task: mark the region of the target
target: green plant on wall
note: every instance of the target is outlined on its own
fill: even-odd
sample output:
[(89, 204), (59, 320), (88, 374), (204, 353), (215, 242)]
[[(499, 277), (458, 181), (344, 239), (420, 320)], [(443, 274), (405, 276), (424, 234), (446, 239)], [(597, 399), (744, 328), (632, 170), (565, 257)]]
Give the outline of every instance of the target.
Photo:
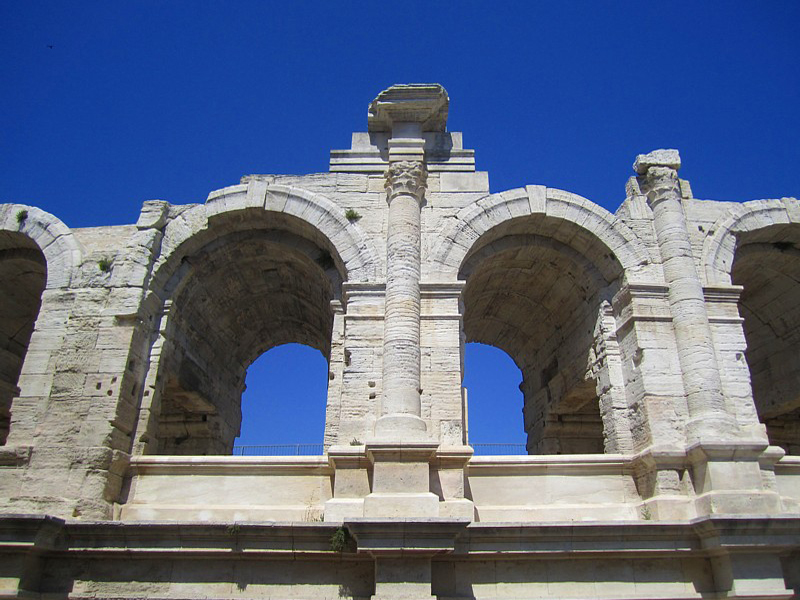
[(350, 208), (345, 212), (345, 216), (350, 222), (354, 222), (357, 221), (362, 218), (360, 214), (355, 210), (351, 208)]
[(19, 210), (16, 214), (16, 218), (17, 222), (21, 224), (23, 222), (27, 219), (28, 215), (28, 211), (26, 210)]
[(343, 527), (339, 527), (334, 532), (330, 539), (330, 549), (334, 552), (343, 552), (350, 546), (350, 535), (347, 529)]
[(102, 272), (107, 273), (111, 270), (112, 262), (108, 259), (104, 258), (98, 261), (98, 267)]

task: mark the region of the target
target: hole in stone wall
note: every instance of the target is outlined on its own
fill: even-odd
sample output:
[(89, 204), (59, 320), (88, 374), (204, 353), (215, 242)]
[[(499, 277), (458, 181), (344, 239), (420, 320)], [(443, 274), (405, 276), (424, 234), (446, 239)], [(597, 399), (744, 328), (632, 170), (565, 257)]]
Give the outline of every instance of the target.
[[(269, 389), (254, 395), (254, 374), (263, 360), (269, 361), (273, 349), (303, 345), (321, 359), (322, 399), (319, 403), (323, 423), (328, 372), (326, 359), (330, 352), (333, 320), (331, 302), (338, 293), (343, 276), (337, 269), (335, 259), (318, 260), (333, 255), (322, 243), (288, 231), (271, 229), (238, 231), (218, 237), (195, 252), (186, 263), (190, 267), (175, 274), (174, 293), (170, 306), (164, 346), (158, 357), (157, 395), (153, 402), (158, 410), (155, 437), (156, 453), (182, 455), (230, 455), (234, 444), (259, 445), (278, 443), (267, 433), (257, 440), (251, 435), (260, 429), (250, 430), (245, 417), (245, 437), (235, 443), (242, 426), (243, 395), (246, 377), (250, 373), (244, 402), (257, 395), (262, 406), (299, 407), (299, 394)], [(285, 425), (274, 429), (295, 443), (307, 442), (313, 433), (305, 428), (291, 433)], [(288, 424), (304, 426), (304, 418), (297, 417)], [(288, 374), (297, 370), (278, 368), (277, 374)], [(314, 434), (312, 440), (321, 442), (324, 436)]]
[[(242, 422), (239, 436), (234, 443), (234, 454), (243, 453), (248, 455), (248, 446), (303, 445), (320, 445), (320, 453), (324, 431), (328, 376), (328, 363), (320, 351), (301, 344), (286, 344), (274, 348), (263, 354), (247, 368), (246, 388), (242, 396)], [(304, 447), (304, 453), (312, 450)], [(277, 448), (272, 451), (284, 453)]]
[[(489, 231), (477, 241), (461, 265), (459, 278), (466, 281), (463, 294), (464, 314), (463, 324), (465, 341), (491, 345), (506, 352), (522, 373), (523, 416), (514, 411), (526, 431), (526, 448), (528, 454), (569, 454), (602, 453), (606, 446), (613, 447), (617, 440), (606, 439), (598, 389), (598, 374), (607, 367), (598, 348), (603, 346), (601, 322), (621, 276), (621, 266), (602, 244), (585, 232), (570, 231), (572, 225), (552, 223), (537, 216), (510, 221)], [(568, 240), (580, 239), (581, 251), (559, 240), (556, 235)], [(470, 414), (471, 441), (476, 442), (473, 418)]]
[(786, 227), (780, 226), (754, 232), (741, 239), (732, 270), (732, 281), (744, 288), (740, 298), (739, 309), (744, 321), (744, 330), (747, 343), (746, 357), (750, 373), (754, 400), (759, 418), (766, 426), (770, 443), (781, 447), (789, 454), (800, 455), (800, 345), (800, 251), (795, 244), (800, 240), (800, 226)]
[(0, 242), (0, 281), (2, 285), (0, 292), (0, 445), (5, 445), (10, 429), (12, 410), (12, 400), (19, 394), (18, 381), (41, 303), (41, 295), (45, 286), (46, 274), (45, 259), (41, 252), (30, 239), (23, 235), (3, 232)]
[[(509, 355), (497, 348), (479, 343), (468, 343), (465, 348), (465, 364), (463, 385), (467, 390), (468, 418), (468, 443), (479, 445), (475, 449), (477, 453), (525, 454), (526, 436), (522, 420), (523, 397), (520, 387), (522, 380), (521, 372)], [(488, 444), (499, 444), (495, 448)]]

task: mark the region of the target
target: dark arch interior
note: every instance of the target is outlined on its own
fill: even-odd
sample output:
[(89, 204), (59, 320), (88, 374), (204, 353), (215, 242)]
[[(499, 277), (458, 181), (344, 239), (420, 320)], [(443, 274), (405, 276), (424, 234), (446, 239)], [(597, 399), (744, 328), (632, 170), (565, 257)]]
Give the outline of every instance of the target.
[(747, 342), (746, 358), (750, 369), (754, 398), (759, 417), (766, 426), (770, 443), (780, 446), (790, 454), (800, 454), (800, 226), (775, 226), (740, 237), (732, 272), (733, 282), (744, 287), (740, 301), (740, 313), (744, 320), (744, 329)]
[[(512, 357), (522, 373), (523, 412), (528, 454), (600, 453), (604, 451), (604, 433), (594, 372), (597, 367), (593, 350), (600, 304), (610, 299), (611, 285), (621, 277), (621, 268), (603, 245), (569, 223), (529, 217), (493, 229), (480, 240), (461, 265), (460, 278), (467, 280), (464, 292), (464, 329), (466, 342), (478, 342), (498, 347)], [(566, 242), (577, 234), (582, 235), (588, 250), (579, 253)]]
[(13, 398), (19, 394), (18, 379), (41, 303), (41, 297), (46, 283), (46, 265), (44, 256), (34, 242), (23, 235), (10, 232), (0, 232), (0, 281), (2, 285), (0, 296), (0, 445), (5, 444), (10, 428), (11, 411)]
[(283, 230), (246, 230), (223, 236), (184, 260), (180, 285), (169, 308), (168, 331), (159, 364), (160, 405), (158, 429), (158, 452), (165, 454), (228, 454), (241, 428), (241, 397), (245, 384), (245, 373), (251, 363), (270, 348), (289, 343), (305, 344), (329, 356), (333, 318), (330, 303), (340, 292), (341, 275), (329, 250), (302, 236)]

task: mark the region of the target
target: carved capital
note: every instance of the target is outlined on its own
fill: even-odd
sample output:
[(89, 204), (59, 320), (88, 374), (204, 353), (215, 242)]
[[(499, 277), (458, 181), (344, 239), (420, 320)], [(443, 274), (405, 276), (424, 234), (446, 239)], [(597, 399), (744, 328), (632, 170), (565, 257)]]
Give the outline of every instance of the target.
[(681, 200), (681, 194), (677, 170), (668, 166), (652, 166), (647, 169), (646, 174), (639, 177), (640, 185), (646, 194), (651, 206), (661, 201), (669, 199)]
[(638, 155), (632, 168), (637, 172), (640, 191), (646, 194), (651, 205), (667, 199), (676, 197), (680, 200), (681, 196), (678, 174), (681, 164), (680, 156), (677, 150), (671, 149), (660, 149), (649, 153)]
[(424, 163), (420, 161), (398, 161), (390, 164), (385, 174), (385, 186), (389, 202), (395, 197), (402, 194), (414, 196), (418, 202), (422, 200), (426, 188), (427, 172)]

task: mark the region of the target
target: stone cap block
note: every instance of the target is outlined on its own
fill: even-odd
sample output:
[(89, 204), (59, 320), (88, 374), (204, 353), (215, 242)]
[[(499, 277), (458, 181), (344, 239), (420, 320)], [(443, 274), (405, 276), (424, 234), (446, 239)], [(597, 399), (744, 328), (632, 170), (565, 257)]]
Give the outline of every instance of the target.
[(634, 171), (640, 175), (644, 175), (650, 167), (660, 166), (672, 168), (676, 170), (680, 169), (681, 163), (680, 156), (678, 150), (672, 149), (659, 149), (646, 154), (641, 154), (637, 156), (633, 165)]
[(169, 203), (162, 200), (149, 200), (144, 202), (138, 219), (136, 225), (138, 229), (160, 229), (166, 224), (169, 208)]
[(445, 131), (449, 104), (449, 98), (445, 89), (439, 84), (396, 84), (383, 91), (371, 102), (368, 112), (368, 132), (390, 132), (395, 123), (420, 123), (422, 131)]

